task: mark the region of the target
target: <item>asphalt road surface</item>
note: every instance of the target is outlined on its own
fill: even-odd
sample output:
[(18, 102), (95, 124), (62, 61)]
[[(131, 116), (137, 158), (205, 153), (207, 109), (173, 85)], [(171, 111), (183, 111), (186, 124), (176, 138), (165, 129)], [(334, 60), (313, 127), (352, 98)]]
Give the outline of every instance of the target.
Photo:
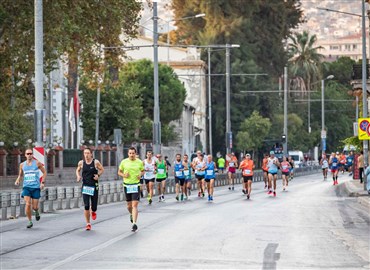
[[(254, 183), (251, 199), (242, 194), (240, 184), (233, 192), (224, 187), (220, 187), (215, 190), (214, 201), (210, 203), (204, 198), (197, 198), (194, 191), (188, 202), (177, 202), (172, 194), (166, 196), (166, 202), (159, 203), (156, 196), (152, 205), (148, 205), (145, 199), (140, 202), (139, 209), (138, 231), (133, 234), (126, 207), (124, 202), (98, 206), (98, 220), (92, 221), (92, 231), (85, 231), (84, 226), (83, 208), (59, 211), (51, 214), (43, 214), (39, 222), (34, 221), (33, 229), (26, 229), (27, 222), (25, 218), (1, 222), (1, 269), (141, 269), (145, 268), (174, 269), (298, 269), (369, 269), (370, 215), (369, 210), (357, 203), (355, 198), (338, 197), (330, 181), (324, 182), (319, 174), (297, 177), (289, 184), (288, 191), (282, 192), (282, 182), (278, 181), (277, 197), (271, 197), (266, 194), (263, 183)], [(349, 177), (340, 175), (339, 182)]]

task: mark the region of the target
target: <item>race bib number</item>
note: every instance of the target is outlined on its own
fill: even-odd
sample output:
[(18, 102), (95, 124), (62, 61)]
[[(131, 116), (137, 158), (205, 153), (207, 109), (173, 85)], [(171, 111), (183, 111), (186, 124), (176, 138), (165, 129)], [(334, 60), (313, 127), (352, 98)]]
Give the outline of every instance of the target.
[(162, 168), (158, 169), (157, 170), (158, 174), (163, 174), (164, 173), (164, 169), (160, 169)]
[(335, 166), (333, 167), (337, 166), (337, 163), (333, 162), (335, 163), (332, 163), (332, 166)]
[(189, 176), (190, 175), (190, 171), (188, 170), (184, 170), (184, 174), (185, 176)]
[(176, 171), (176, 176), (179, 177), (183, 176), (183, 175), (182, 171)]
[(27, 173), (26, 175), (25, 173), (24, 180), (26, 182), (32, 182), (36, 181), (36, 174), (34, 173)]
[(83, 186), (82, 193), (83, 194), (90, 195), (88, 196), (93, 196), (94, 194), (95, 188), (93, 187), (87, 186)]
[(212, 176), (213, 174), (213, 170), (207, 170), (206, 172), (208, 176)]
[(230, 167), (234, 167), (234, 162), (230, 162), (229, 165)]
[(150, 179), (154, 178), (153, 172), (145, 172), (144, 175), (145, 180), (146, 179)]
[(127, 194), (138, 193), (138, 185), (128, 185), (127, 187), (126, 185), (126, 190)]
[(251, 172), (252, 171), (247, 169), (245, 170), (244, 171), (245, 174), (250, 174)]

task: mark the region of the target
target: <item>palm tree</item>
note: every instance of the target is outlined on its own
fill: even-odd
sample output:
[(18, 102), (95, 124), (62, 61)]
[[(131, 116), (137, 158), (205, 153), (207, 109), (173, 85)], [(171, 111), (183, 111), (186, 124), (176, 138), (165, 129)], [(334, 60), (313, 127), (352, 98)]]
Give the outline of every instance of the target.
[[(310, 96), (311, 86), (313, 82), (320, 80), (321, 74), (320, 67), (320, 63), (324, 56), (318, 52), (318, 50), (324, 48), (320, 46), (314, 47), (317, 40), (316, 35), (311, 35), (306, 30), (302, 33), (296, 33), (292, 36), (290, 36), (290, 41), (291, 41), (288, 45), (288, 50), (290, 57), (289, 62), (291, 63), (290, 68), (290, 72), (295, 78), (292, 80), (295, 85), (299, 85), (301, 90), (303, 94), (307, 91), (308, 97), (308, 132), (311, 133), (310, 126)], [(303, 81), (305, 83), (299, 83)]]

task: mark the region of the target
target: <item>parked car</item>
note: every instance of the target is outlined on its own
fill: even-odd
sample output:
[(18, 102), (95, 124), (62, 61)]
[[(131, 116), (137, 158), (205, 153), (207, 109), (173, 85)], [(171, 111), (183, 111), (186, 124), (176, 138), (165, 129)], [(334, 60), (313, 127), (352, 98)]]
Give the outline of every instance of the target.
[(304, 159), (303, 152), (301, 151), (289, 151), (289, 156), (291, 156), (294, 161), (295, 167), (296, 168), (302, 167), (304, 163)]

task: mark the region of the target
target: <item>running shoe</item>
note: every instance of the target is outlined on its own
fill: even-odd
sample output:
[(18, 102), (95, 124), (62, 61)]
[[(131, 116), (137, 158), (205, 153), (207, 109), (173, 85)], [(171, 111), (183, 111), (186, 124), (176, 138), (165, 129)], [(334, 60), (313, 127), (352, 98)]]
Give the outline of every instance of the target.
[(232, 186), (232, 190), (234, 190), (234, 186)]
[(96, 212), (92, 212), (91, 214), (92, 220), (96, 220), (97, 216)]
[(274, 190), (273, 195), (275, 198), (276, 196), (276, 192)]
[(202, 197), (204, 198), (205, 197), (205, 193), (203, 191), (202, 193)]
[(231, 187), (229, 185), (228, 189), (231, 190)]
[(208, 195), (208, 201), (211, 201), (211, 197), (212, 196)]
[(352, 172), (348, 174), (350, 175), (348, 176), (352, 176)]
[(201, 192), (198, 192), (198, 197), (201, 197)]
[(179, 196), (177, 194), (176, 199), (178, 202), (179, 200)]
[(91, 225), (92, 224), (88, 223), (85, 228), (87, 231), (91, 230)]
[(131, 231), (134, 232), (136, 232), (138, 228), (139, 227), (135, 224), (133, 224), (132, 229)]
[(267, 185), (266, 186), (265, 184), (264, 189), (267, 189)]
[(188, 196), (192, 195), (191, 194), (191, 188), (188, 188)]
[(272, 191), (270, 189), (267, 194), (270, 195), (272, 194)]
[(185, 195), (181, 194), (180, 199), (182, 202), (184, 200), (184, 196)]
[(246, 190), (244, 189), (242, 190), (243, 194), (246, 194)]
[(148, 204), (152, 204), (152, 199), (150, 198), (148, 202), (150, 203)]
[(36, 211), (35, 212), (35, 217), (36, 221), (39, 221), (40, 219), (40, 214), (38, 210)]
[(210, 196), (211, 201), (213, 201), (213, 196)]
[(248, 201), (250, 199), (250, 195), (248, 193), (247, 197)]
[(162, 196), (159, 196), (158, 201), (159, 202), (163, 201), (162, 200)]
[(162, 197), (162, 202), (166, 201), (165, 200), (164, 195), (160, 196)]
[(188, 196), (184, 196), (184, 200), (188, 200)]
[(130, 216), (130, 222), (133, 223), (133, 217), (131, 213)]
[(33, 226), (33, 225), (32, 221), (29, 221), (29, 225), (28, 223), (27, 228), (32, 228)]

